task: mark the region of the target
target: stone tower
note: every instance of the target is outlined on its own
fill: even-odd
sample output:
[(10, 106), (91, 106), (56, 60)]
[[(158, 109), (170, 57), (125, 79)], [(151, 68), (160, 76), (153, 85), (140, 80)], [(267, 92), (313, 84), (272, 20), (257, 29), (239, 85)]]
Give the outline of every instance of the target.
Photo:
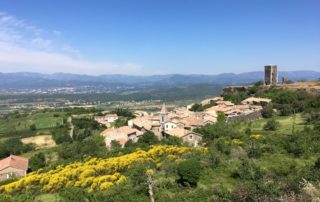
[(278, 76), (277, 65), (267, 65), (265, 66), (264, 77), (264, 85), (276, 85), (278, 82)]
[(165, 123), (167, 120), (167, 112), (165, 104), (163, 103), (160, 113), (160, 122), (161, 130), (164, 131)]

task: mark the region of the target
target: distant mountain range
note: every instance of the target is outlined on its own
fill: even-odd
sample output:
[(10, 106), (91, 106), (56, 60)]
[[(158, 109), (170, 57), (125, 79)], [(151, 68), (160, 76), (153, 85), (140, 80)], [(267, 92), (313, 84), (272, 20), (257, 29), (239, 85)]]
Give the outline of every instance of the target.
[[(255, 72), (249, 72), (237, 74), (229, 73), (214, 75), (190, 75), (174, 74), (162, 75), (142, 76), (120, 75), (106, 75), (94, 76), (62, 73), (48, 74), (32, 73), (28, 72), (6, 73), (0, 73), (0, 89), (27, 89), (50, 88), (62, 87), (97, 86), (105, 86), (109, 88), (133, 87), (138, 88), (150, 87), (185, 86), (196, 84), (206, 84), (229, 85), (234, 85), (249, 84), (263, 79), (263, 71), (257, 71)], [(279, 80), (284, 76), (288, 77), (288, 79), (293, 81), (304, 80), (318, 80), (320, 77), (320, 72), (312, 71), (281, 71), (279, 74)]]

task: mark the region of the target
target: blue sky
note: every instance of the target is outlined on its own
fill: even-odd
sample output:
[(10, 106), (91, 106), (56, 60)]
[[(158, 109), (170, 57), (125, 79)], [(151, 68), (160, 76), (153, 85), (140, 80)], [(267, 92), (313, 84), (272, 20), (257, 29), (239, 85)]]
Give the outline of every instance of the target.
[(66, 1), (62, 0), (2, 0), (0, 4), (0, 72), (30, 71), (48, 73), (60, 72), (90, 74), (131, 74), (142, 75), (176, 73), (189, 74), (213, 74), (231, 72), (237, 73), (241, 72), (262, 70), (265, 64), (278, 64), (280, 70), (320, 70), (320, 0), (300, 0), (217, 0), (103, 0), (99, 1), (89, 0)]

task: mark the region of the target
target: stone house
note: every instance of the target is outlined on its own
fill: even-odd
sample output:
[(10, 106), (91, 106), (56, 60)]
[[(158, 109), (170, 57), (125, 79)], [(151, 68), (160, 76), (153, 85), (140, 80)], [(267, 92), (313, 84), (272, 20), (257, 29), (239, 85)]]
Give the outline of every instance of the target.
[(98, 122), (105, 125), (109, 126), (111, 122), (112, 123), (115, 122), (118, 118), (117, 114), (108, 114), (104, 116), (95, 116), (94, 119)]
[(10, 155), (10, 156), (4, 159), (0, 160), (0, 181), (2, 181), (6, 180), (10, 178), (18, 178), (26, 176), (28, 168), (28, 158), (12, 155)]
[(175, 123), (171, 121), (167, 121), (166, 123), (165, 121), (165, 125), (164, 130), (167, 131), (171, 130), (178, 127), (179, 126)]
[(131, 140), (133, 142), (137, 142), (139, 137), (144, 133), (134, 128), (132, 128), (128, 126), (122, 126), (124, 127), (116, 128), (109, 128), (105, 130), (100, 134), (105, 137), (105, 141), (106, 147), (110, 148), (112, 140), (113, 141), (117, 141), (123, 147), (127, 141)]
[(165, 132), (166, 137), (172, 136), (177, 137), (182, 139), (182, 141), (187, 143), (195, 147), (199, 145), (199, 144), (202, 140), (202, 135), (199, 134), (189, 130), (187, 130), (183, 128), (176, 128)]

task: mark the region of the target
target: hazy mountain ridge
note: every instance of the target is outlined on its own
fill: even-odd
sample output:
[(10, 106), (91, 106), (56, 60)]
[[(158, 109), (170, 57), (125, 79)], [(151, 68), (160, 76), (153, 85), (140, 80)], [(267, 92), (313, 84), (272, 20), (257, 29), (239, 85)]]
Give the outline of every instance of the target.
[[(46, 74), (26, 72), (8, 73), (0, 73), (0, 88), (5, 89), (14, 88), (12, 89), (41, 88), (65, 87), (72, 86), (74, 87), (79, 86), (97, 86), (101, 85), (109, 87), (129, 86), (140, 87), (144, 87), (151, 86), (155, 87), (174, 86), (181, 86), (206, 83), (224, 85), (233, 85), (248, 84), (263, 79), (263, 71), (256, 71), (254, 72), (248, 72), (237, 74), (231, 73), (227, 73), (215, 75), (193, 74), (189, 75), (177, 74), (143, 76), (127, 75), (102, 75), (96, 76), (62, 73)], [(320, 78), (320, 72), (314, 71), (281, 71), (279, 74), (279, 81), (284, 75), (293, 81), (304, 80), (316, 80)]]

